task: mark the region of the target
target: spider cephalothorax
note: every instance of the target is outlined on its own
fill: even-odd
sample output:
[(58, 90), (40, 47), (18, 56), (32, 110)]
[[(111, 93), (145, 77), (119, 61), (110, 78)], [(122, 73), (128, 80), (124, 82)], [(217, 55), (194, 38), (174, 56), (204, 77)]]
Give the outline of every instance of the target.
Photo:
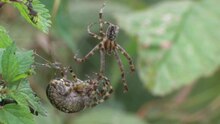
[[(85, 61), (91, 56), (98, 50), (99, 50), (100, 54), (100, 75), (104, 75), (105, 61), (105, 54), (109, 54), (112, 55), (112, 53), (115, 57), (119, 66), (121, 73), (122, 80), (124, 87), (124, 91), (128, 91), (128, 87), (125, 78), (125, 74), (123, 65), (121, 60), (119, 56), (119, 52), (125, 56), (128, 61), (130, 66), (130, 69), (133, 73), (135, 70), (135, 68), (132, 60), (129, 54), (116, 42), (116, 38), (119, 31), (119, 27), (118, 26), (111, 23), (103, 20), (103, 11), (105, 4), (102, 5), (104, 6), (100, 9), (99, 16), (99, 24), (100, 28), (99, 35), (96, 34), (90, 31), (90, 29), (95, 23), (91, 23), (88, 27), (88, 33), (93, 37), (101, 41), (101, 42), (94, 47), (86, 56), (82, 58), (77, 58), (75, 55), (73, 59), (80, 63)], [(105, 25), (109, 25), (105, 34), (103, 30), (103, 25), (107, 24)]]
[(115, 41), (117, 36), (119, 32), (119, 27), (116, 25), (110, 24), (107, 29), (106, 34), (107, 39), (109, 39), (111, 41)]

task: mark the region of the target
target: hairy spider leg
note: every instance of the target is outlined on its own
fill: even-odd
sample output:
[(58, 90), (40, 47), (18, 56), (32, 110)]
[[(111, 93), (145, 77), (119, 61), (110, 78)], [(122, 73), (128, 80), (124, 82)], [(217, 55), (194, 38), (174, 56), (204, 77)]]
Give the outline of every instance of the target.
[(115, 51), (114, 54), (120, 69), (121, 73), (122, 81), (124, 88), (124, 92), (127, 92), (128, 90), (128, 88), (125, 77), (124, 67), (121, 60), (117, 51)]
[(103, 16), (103, 10), (105, 6), (105, 4), (104, 2), (99, 12), (99, 19), (100, 31), (100, 35), (103, 37), (105, 34), (103, 30), (103, 23), (104, 25)]
[(63, 79), (67, 79), (67, 68), (66, 70), (63, 66), (60, 70), (60, 73)]
[(91, 25), (88, 25), (87, 29), (89, 34), (93, 37), (99, 40), (103, 40), (103, 39), (105, 35), (105, 31), (104, 33), (103, 28), (104, 24), (106, 24), (110, 25), (112, 23), (103, 20), (103, 9), (104, 9), (106, 4), (104, 2), (99, 12), (99, 21), (100, 31), (99, 32), (100, 36), (92, 32), (90, 31), (92, 30), (90, 30), (93, 25), (96, 24), (95, 22), (90, 24)]
[(78, 62), (79, 63), (85, 62), (89, 57), (93, 56), (96, 51), (100, 49), (101, 45), (102, 44), (99, 44), (95, 46), (85, 57), (81, 58), (77, 58), (76, 54), (74, 57), (74, 60)]
[(135, 67), (133, 63), (132, 59), (128, 53), (127, 53), (125, 49), (124, 49), (119, 45), (117, 43), (116, 49), (118, 49), (121, 53), (122, 54), (125, 56), (128, 61), (130, 68), (131, 72), (134, 72), (135, 71)]
[(107, 21), (104, 21), (104, 24), (111, 25), (112, 24), (113, 26), (113, 24)]
[(90, 28), (95, 24), (97, 24), (95, 22), (90, 24), (89, 24), (87, 28), (87, 30), (89, 34), (90, 35), (96, 39), (101, 40), (102, 40), (102, 37), (92, 32), (91, 32)]
[(113, 92), (113, 87), (112, 87), (110, 82), (109, 79), (108, 79), (104, 77), (103, 77), (105, 81), (103, 89), (107, 92), (103, 92), (102, 97), (103, 98), (99, 100), (99, 104), (107, 100)]
[[(103, 32), (103, 24), (107, 24), (107, 25), (110, 25), (112, 23), (105, 21), (102, 20), (102, 23), (100, 24), (100, 34), (101, 36), (98, 35), (94, 33), (91, 31), (91, 27), (94, 26), (96, 24), (96, 22), (90, 23), (87, 28), (88, 34), (96, 39), (100, 40), (100, 41), (102, 41), (105, 35), (105, 33)], [(99, 22), (100, 23), (100, 22)], [(102, 31), (101, 30), (102, 30)], [(102, 33), (101, 33), (102, 32)]]
[(104, 79), (105, 83), (104, 82), (104, 87), (106, 87), (106, 91), (108, 92), (104, 93), (103, 97), (104, 101), (108, 99), (109, 97), (113, 92), (113, 87), (111, 85), (110, 80), (103, 76), (101, 77)]
[(98, 96), (94, 98), (94, 100), (95, 102), (90, 106), (93, 107), (104, 102), (105, 101), (106, 101), (113, 92), (113, 88), (110, 83), (109, 79), (105, 78), (107, 77), (101, 76), (101, 79), (97, 81), (100, 82), (98, 81), (103, 80), (104, 81), (103, 86), (101, 90), (101, 96), (98, 97)]
[(88, 95), (89, 99), (92, 99), (92, 103), (90, 103), (87, 105), (85, 106), (87, 107), (91, 107), (89, 108), (96, 106), (97, 104), (98, 98), (97, 94), (100, 95), (100, 93), (97, 86), (98, 84), (98, 80), (90, 80), (92, 79), (88, 80), (88, 84), (89, 82), (91, 86), (92, 84), (92, 87), (89, 87), (89, 89), (87, 93), (86, 94)]
[(71, 66), (68, 68), (70, 73), (72, 77), (74, 82), (77, 82), (77, 77), (73, 70)]

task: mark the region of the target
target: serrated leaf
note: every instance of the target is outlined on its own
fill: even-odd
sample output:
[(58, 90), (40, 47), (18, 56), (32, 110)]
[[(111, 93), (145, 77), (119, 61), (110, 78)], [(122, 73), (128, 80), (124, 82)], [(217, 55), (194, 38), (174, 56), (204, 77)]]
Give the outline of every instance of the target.
[(140, 119), (135, 115), (125, 113), (119, 110), (107, 108), (101, 108), (84, 114), (74, 119), (74, 124), (146, 124), (148, 123)]
[[(3, 53), (2, 57), (0, 59), (2, 63), (1, 63), (3, 79), (10, 83), (15, 82), (22, 79), (23, 79), (30, 75), (28, 73), (31, 68), (31, 64), (34, 62), (33, 57), (33, 52), (31, 51), (25, 51), (16, 52), (15, 49), (16, 51), (15, 45), (11, 45), (13, 46), (7, 48)], [(1, 54), (1, 49), (0, 51), (0, 56)]]
[(50, 16), (48, 9), (46, 9), (44, 5), (38, 0), (33, 0), (32, 4), (33, 8), (33, 10), (37, 12), (37, 16), (33, 18), (37, 22), (32, 22), (34, 21), (30, 18), (32, 18), (29, 13), (29, 11), (26, 5), (24, 4), (28, 1), (26, 0), (23, 1), (19, 3), (15, 2), (13, 2), (14, 6), (18, 9), (22, 16), (30, 23), (37, 28), (41, 30), (46, 33), (50, 30), (48, 29), (50, 26), (51, 25)]
[(30, 107), (35, 111), (36, 111), (40, 114), (44, 116), (46, 116), (46, 112), (42, 106), (40, 102), (40, 100), (35, 94), (32, 90), (30, 86), (28, 81), (27, 80), (23, 80), (19, 85), (19, 87), (14, 91), (10, 94), (11, 97), (17, 101), (19, 105), (26, 107)]
[(2, 70), (2, 74), (3, 78), (6, 82), (10, 82), (11, 83), (15, 77), (19, 74), (19, 65), (16, 55), (16, 47), (13, 43), (13, 45), (9, 47), (3, 52), (2, 59), (2, 64), (1, 62)]
[(0, 27), (0, 48), (4, 48), (8, 47), (12, 44), (12, 40), (9, 36), (5, 29), (1, 26)]
[(2, 61), (2, 56), (5, 49), (1, 48), (0, 49), (0, 74), (2, 74), (2, 65), (1, 67), (2, 63), (1, 65)]
[(198, 1), (176, 1), (166, 2), (159, 4), (144, 12), (128, 15), (118, 17), (119, 25), (132, 35), (137, 36), (139, 41), (138, 58), (138, 69), (140, 77), (144, 84), (150, 89), (153, 94), (160, 95), (164, 95), (170, 93), (170, 92), (194, 81), (200, 77), (211, 74), (220, 66), (220, 58), (216, 56), (220, 53), (220, 36), (218, 33), (220, 26), (219, 19), (220, 21), (219, 11), (220, 11), (217, 0), (202, 0)]
[(23, 107), (16, 104), (9, 104), (7, 105), (6, 105), (2, 108), (0, 108), (0, 122), (6, 124), (33, 124), (35, 123), (33, 117), (29, 111), (29, 110)]
[(19, 64), (19, 73), (22, 74), (26, 73), (30, 70), (31, 66), (34, 62), (33, 53), (33, 51), (20, 51), (16, 54)]

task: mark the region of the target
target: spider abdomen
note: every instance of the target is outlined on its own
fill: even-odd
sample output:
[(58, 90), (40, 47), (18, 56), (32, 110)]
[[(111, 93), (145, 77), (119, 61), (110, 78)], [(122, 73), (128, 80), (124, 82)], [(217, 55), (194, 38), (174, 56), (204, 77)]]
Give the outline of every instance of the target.
[(115, 42), (108, 39), (108, 41), (107, 39), (104, 43), (103, 41), (103, 46), (105, 51), (107, 54), (111, 54), (115, 49), (116, 47), (116, 43)]
[(83, 95), (71, 89), (73, 86), (72, 82), (64, 79), (55, 79), (50, 82), (50, 83), (47, 87), (46, 93), (49, 100), (53, 106), (62, 111), (68, 113), (72, 113), (80, 111), (84, 109), (85, 107), (85, 102), (87, 98), (87, 96), (81, 96)]

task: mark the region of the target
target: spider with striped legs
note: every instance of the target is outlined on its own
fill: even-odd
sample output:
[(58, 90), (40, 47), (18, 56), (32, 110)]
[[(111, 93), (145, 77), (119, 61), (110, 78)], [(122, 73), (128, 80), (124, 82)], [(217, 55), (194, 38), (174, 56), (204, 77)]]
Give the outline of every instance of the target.
[[(100, 75), (104, 75), (105, 61), (105, 56), (106, 54), (111, 55), (113, 54), (115, 57), (119, 66), (121, 73), (122, 81), (124, 88), (124, 92), (128, 92), (128, 88), (125, 77), (125, 73), (123, 65), (121, 60), (119, 56), (119, 52), (125, 56), (129, 63), (131, 72), (133, 72), (135, 71), (135, 67), (133, 63), (132, 59), (125, 49), (120, 46), (116, 41), (117, 34), (119, 33), (119, 26), (103, 20), (103, 10), (105, 6), (105, 2), (99, 12), (99, 24), (100, 28), (99, 35), (95, 34), (96, 33), (91, 32), (90, 28), (97, 23), (92, 23), (89, 25), (88, 26), (88, 33), (93, 37), (99, 40), (100, 41), (88, 54), (82, 58), (79, 58), (75, 55), (73, 59), (79, 63), (85, 62), (89, 57), (93, 56), (95, 52), (99, 50), (100, 54)], [(106, 32), (103, 31), (103, 27), (104, 25), (108, 25)]]
[[(61, 77), (59, 78), (52, 79), (48, 85), (46, 90), (46, 94), (49, 100), (53, 106), (57, 108), (57, 109), (66, 113), (71, 113), (78, 112), (86, 108), (93, 107), (104, 102), (104, 101), (108, 99), (113, 92), (113, 89), (109, 80), (107, 77), (98, 75), (97, 73), (94, 73), (94, 76), (92, 77), (87, 76), (88, 79), (84, 80), (80, 80), (73, 71), (71, 67), (63, 67), (58, 63), (50, 63), (46, 60), (49, 63), (43, 65), (50, 68), (54, 68), (59, 70), (61, 74)], [(67, 79), (69, 73), (70, 74), (72, 78), (72, 80)]]

